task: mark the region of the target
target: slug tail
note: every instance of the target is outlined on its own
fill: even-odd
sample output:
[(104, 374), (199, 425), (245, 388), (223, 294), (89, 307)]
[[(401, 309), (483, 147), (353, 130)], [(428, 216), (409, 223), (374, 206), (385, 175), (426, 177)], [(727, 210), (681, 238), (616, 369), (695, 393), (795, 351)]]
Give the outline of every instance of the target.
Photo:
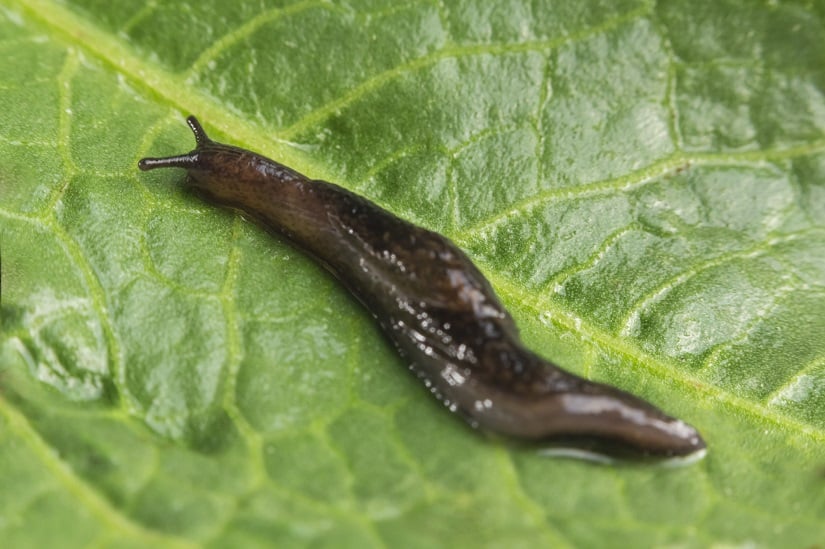
[(704, 455), (706, 445), (699, 433), (691, 426), (662, 412), (651, 404), (632, 395), (611, 387), (587, 382), (583, 391), (559, 394), (559, 409), (565, 418), (561, 425), (564, 431), (560, 439), (577, 440), (575, 447), (599, 454), (617, 457), (658, 458), (671, 458)]
[(139, 169), (143, 171), (149, 171), (157, 168), (178, 167), (187, 169), (195, 165), (198, 160), (198, 154), (193, 152), (183, 155), (179, 155), (170, 157), (156, 158), (147, 157), (139, 160), (138, 165)]

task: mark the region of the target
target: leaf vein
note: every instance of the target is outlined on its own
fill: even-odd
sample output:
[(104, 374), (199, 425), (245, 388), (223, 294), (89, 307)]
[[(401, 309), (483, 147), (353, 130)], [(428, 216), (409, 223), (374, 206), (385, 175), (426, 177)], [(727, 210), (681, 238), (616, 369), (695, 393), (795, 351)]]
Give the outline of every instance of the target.
[(669, 278), (643, 296), (634, 303), (619, 323), (623, 326), (621, 332), (622, 336), (629, 336), (632, 332), (637, 320), (645, 309), (660, 302), (672, 291), (694, 277), (713, 268), (738, 259), (748, 259), (758, 257), (770, 252), (772, 248), (778, 245), (797, 240), (817, 230), (812, 228), (799, 231), (771, 237), (752, 246), (742, 249), (724, 253), (701, 262)]
[(105, 523), (118, 532), (142, 540), (147, 543), (156, 543), (163, 542), (175, 547), (195, 547), (195, 545), (183, 539), (150, 530), (121, 513), (99, 494), (65, 462), (58, 455), (46, 442), (23, 414), (17, 410), (4, 398), (0, 397), (0, 412), (5, 416), (12, 431), (26, 444), (61, 485), (74, 496), (76, 500), (82, 504)]

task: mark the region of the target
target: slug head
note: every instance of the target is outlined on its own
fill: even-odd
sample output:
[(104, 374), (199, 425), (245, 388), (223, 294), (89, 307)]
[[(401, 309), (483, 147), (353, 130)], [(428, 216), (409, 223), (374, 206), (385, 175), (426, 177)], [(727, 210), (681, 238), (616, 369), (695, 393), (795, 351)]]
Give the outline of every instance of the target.
[[(276, 162), (245, 149), (216, 142), (209, 138), (197, 119), (193, 116), (188, 116), (187, 122), (196, 139), (196, 148), (185, 154), (159, 158), (143, 158), (138, 163), (138, 167), (144, 171), (160, 168), (178, 167), (187, 170), (188, 183), (207, 198), (222, 205), (248, 210), (244, 205), (260, 204), (260, 195), (275, 185), (301, 181), (307, 181), (306, 177)], [(287, 192), (282, 184), (278, 191)]]

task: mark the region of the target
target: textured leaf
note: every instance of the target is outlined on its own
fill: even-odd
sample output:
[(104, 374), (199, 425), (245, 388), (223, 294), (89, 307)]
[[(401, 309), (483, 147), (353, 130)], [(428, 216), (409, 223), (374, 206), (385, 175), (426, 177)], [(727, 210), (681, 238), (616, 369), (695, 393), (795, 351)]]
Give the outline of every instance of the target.
[[(4, 0), (0, 9), (0, 244), (2, 251), (2, 335), (0, 339), (0, 540), (3, 547), (332, 545), (337, 546), (811, 546), (825, 539), (825, 9), (821, 2), (669, 1), (448, 2), (326, 1), (174, 2)], [(476, 259), (516, 318), (529, 345), (573, 371), (626, 388), (700, 428), (710, 447), (705, 461), (678, 469), (639, 465), (603, 466), (547, 457), (480, 436), (441, 408), (409, 374), (362, 308), (318, 266), (287, 243), (182, 191), (182, 173), (136, 171), (138, 157), (184, 152), (193, 146), (181, 115), (196, 113), (216, 138), (262, 152), (313, 176), (339, 182), (407, 218), (449, 235)]]

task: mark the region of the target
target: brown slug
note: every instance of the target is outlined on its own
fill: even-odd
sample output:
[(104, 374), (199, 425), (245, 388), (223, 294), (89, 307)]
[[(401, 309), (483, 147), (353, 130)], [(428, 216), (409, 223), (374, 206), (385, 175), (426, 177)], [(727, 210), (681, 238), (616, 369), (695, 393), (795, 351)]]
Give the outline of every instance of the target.
[(190, 185), (211, 202), (243, 211), (268, 229), (281, 233), (318, 260), (352, 292), (376, 319), (413, 370), (445, 405), (460, 414), (474, 427), (546, 447), (564, 447), (576, 454), (621, 457), (697, 457), (704, 453), (705, 444), (695, 429), (624, 391), (570, 374), (525, 348), (512, 318), (501, 304), (489, 283), (465, 253), (444, 236), (414, 225), (339, 186), (324, 181), (312, 180), (289, 168), (253, 152), (210, 140), (194, 115), (186, 119), (198, 143), (193, 151), (179, 156), (140, 159), (140, 170), (175, 167), (187, 169)]

